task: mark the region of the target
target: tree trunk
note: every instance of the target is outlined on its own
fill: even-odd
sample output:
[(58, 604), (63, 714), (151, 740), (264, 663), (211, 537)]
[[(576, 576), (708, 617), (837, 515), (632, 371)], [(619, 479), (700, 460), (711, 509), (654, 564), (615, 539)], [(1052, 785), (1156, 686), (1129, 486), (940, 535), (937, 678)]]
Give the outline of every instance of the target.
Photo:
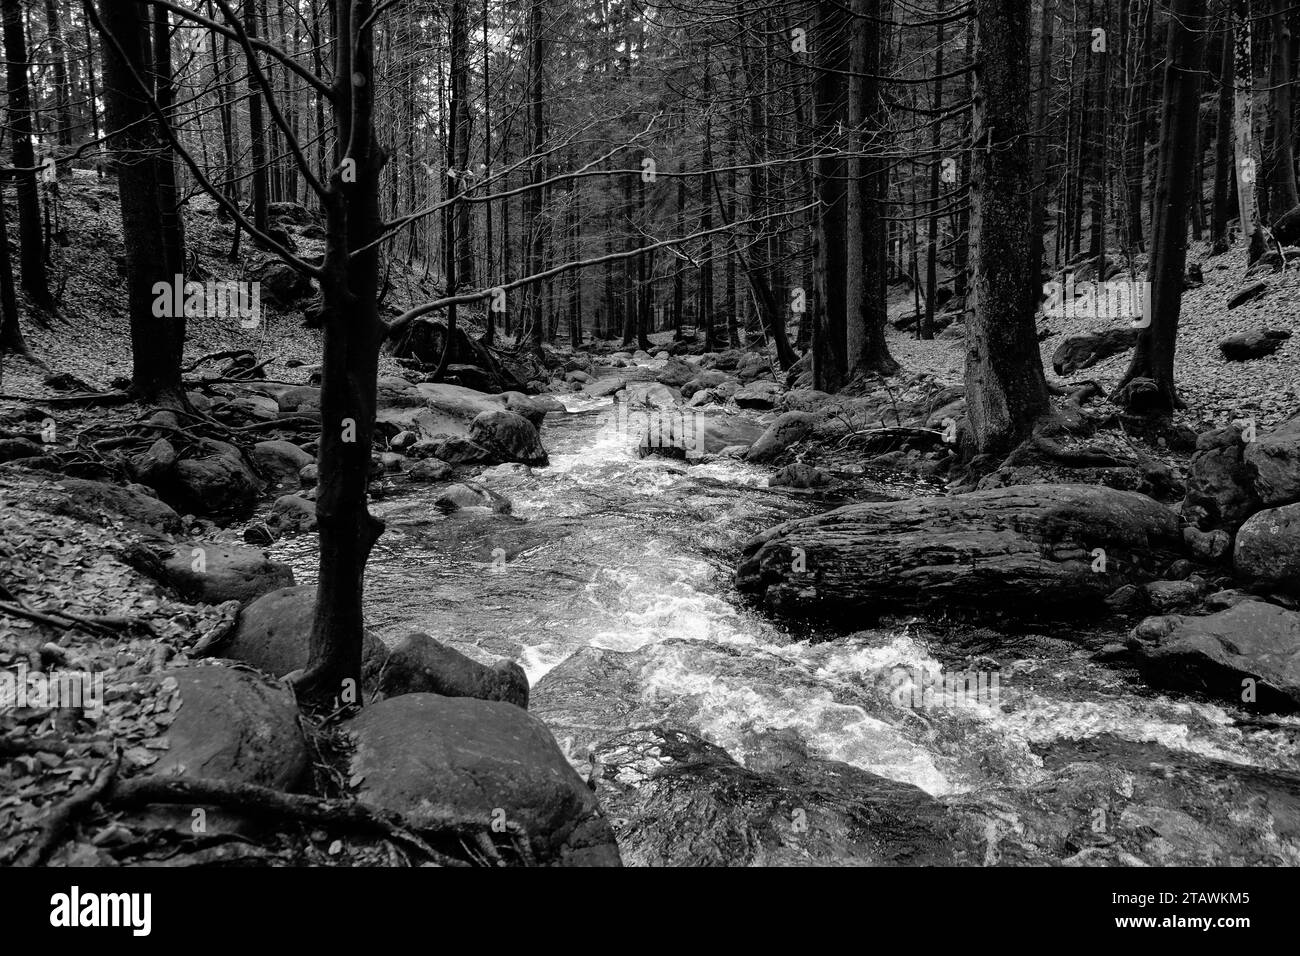
[(974, 312), (966, 333), (966, 399), (976, 453), (996, 455), (1007, 451), (1030, 434), (1036, 422), (1049, 411), (1047, 389), (1035, 332), (1034, 316), (1041, 286), (1025, 226), (1030, 220), (1032, 177), (1028, 131), (1028, 0), (976, 0), (977, 55), (974, 83), (974, 136), (971, 185)]
[(1294, 148), (1292, 139), (1291, 50), (1291, 32), (1288, 19), (1289, 3), (1285, 0), (1273, 0), (1271, 76), (1271, 98), (1273, 134), (1273, 150), (1269, 193), (1271, 223), (1300, 204), (1296, 182)]
[[(847, 270), (846, 249), (847, 202), (846, 163), (842, 158), (824, 155), (816, 161), (815, 190), (820, 203), (815, 234), (816, 292), (812, 345), (814, 386), (822, 391), (835, 392), (844, 384), (846, 371), (846, 286), (843, 280)], [(812, 52), (815, 64), (813, 87), (817, 150), (823, 154), (841, 152), (845, 120), (846, 88), (845, 78), (849, 64), (847, 17), (842, 6), (833, 0), (819, 0)]]
[(37, 306), (48, 311), (54, 307), (48, 284), (35, 158), (32, 140), (33, 129), (31, 95), (28, 77), (28, 60), (21, 1), (17, 0), (3, 0), (3, 27), (8, 89), (7, 94), (9, 131), (12, 138), (11, 154), (13, 166), (26, 170), (15, 174), (19, 232), (19, 242), (22, 286)]
[(1254, 133), (1252, 112), (1253, 80), (1251, 13), (1249, 0), (1231, 0), (1234, 29), (1234, 90), (1235, 166), (1241, 231), (1248, 244), (1248, 259), (1252, 264), (1266, 250), (1266, 240), (1261, 227), (1256, 182), (1261, 167)]
[(186, 406), (180, 369), (185, 333), (185, 315), (154, 315), (155, 284), (162, 282), (170, 289), (175, 274), (168, 271), (167, 252), (159, 225), (162, 220), (156, 164), (149, 158), (166, 147), (139, 84), (148, 82), (151, 59), (148, 9), (143, 3), (102, 0), (99, 17), (105, 36), (103, 64), (108, 146), (117, 172), (127, 276), (127, 293), (133, 352), (132, 390), (137, 399), (146, 404)]
[[(379, 252), (374, 240), (380, 231), (380, 174), (387, 158), (373, 136), (374, 87), (373, 44), (370, 28), (360, 29), (373, 10), (373, 0), (333, 0), (335, 29), (334, 112), (336, 162), (325, 201), (327, 235), (322, 288), (325, 310), (321, 403), (321, 434), (318, 453), (319, 481), (316, 509), (319, 531), (319, 572), (308, 663), (295, 682), (298, 697), (314, 707), (331, 708), (359, 701), (363, 629), (363, 575), (368, 556), (384, 525), (367, 511), (367, 492), (375, 414), (378, 355), (383, 332), (377, 308)], [(344, 175), (345, 159), (351, 162), (354, 175)]]
[(1233, 73), (1234, 53), (1230, 21), (1225, 18), (1222, 34), (1216, 128), (1214, 188), (1211, 221), (1211, 255), (1219, 255), (1229, 251), (1228, 233), (1230, 186), (1233, 177), (1232, 158)]
[[(1139, 332), (1137, 345), (1129, 366), (1116, 391), (1116, 399), (1134, 412), (1169, 414), (1179, 405), (1174, 382), (1174, 357), (1186, 258), (1188, 205), (1194, 165), (1197, 161), (1197, 133), (1200, 75), (1203, 59), (1206, 0), (1175, 0), (1169, 24), (1155, 208), (1152, 230), (1150, 276), (1151, 290), (1151, 322)], [(1155, 390), (1135, 388), (1132, 383), (1139, 378), (1154, 380)]]

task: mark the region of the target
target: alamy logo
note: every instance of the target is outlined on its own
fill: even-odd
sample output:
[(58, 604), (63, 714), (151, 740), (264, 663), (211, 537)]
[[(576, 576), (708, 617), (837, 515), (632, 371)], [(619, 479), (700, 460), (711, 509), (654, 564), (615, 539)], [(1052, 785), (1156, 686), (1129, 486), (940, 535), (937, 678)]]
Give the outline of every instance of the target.
[(906, 668), (898, 667), (891, 672), (890, 701), (897, 707), (921, 710), (996, 707), (1000, 704), (1000, 675), (998, 671), (973, 671), (951, 672), (923, 667)]
[(1067, 274), (1064, 282), (1051, 281), (1044, 284), (1043, 291), (1044, 300), (1043, 310), (1045, 317), (1113, 320), (1127, 320), (1132, 328), (1145, 328), (1151, 325), (1151, 298), (1150, 283), (1143, 281), (1116, 279), (1099, 282), (1088, 280), (1076, 282), (1072, 274)]
[(94, 927), (127, 927), (132, 929), (134, 936), (148, 936), (151, 931), (151, 893), (81, 893), (78, 886), (73, 885), (68, 893), (54, 894), (51, 898), (50, 925), (61, 928)]
[(155, 297), (152, 309), (154, 317), (219, 318), (238, 318), (242, 328), (256, 328), (260, 323), (260, 282), (248, 282), (233, 280), (186, 281), (178, 273), (169, 281), (161, 281), (154, 284), (152, 291)]
[(104, 674), (93, 674), (88, 671), (55, 670), (50, 672), (29, 671), (27, 664), (19, 664), (16, 670), (0, 670), (0, 712), (10, 709), (33, 708), (82, 709), (87, 716), (98, 717), (104, 706)]

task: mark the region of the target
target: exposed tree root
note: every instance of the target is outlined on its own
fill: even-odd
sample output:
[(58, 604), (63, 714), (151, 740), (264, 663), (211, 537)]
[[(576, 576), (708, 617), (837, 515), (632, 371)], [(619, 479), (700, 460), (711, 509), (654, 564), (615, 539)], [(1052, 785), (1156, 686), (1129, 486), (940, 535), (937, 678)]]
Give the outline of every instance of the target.
[(60, 802), (47, 814), (35, 840), (18, 859), (15, 865), (22, 867), (33, 867), (42, 865), (56, 847), (67, 829), (94, 804), (99, 801), (115, 782), (120, 762), (120, 755), (105, 764), (90, 786)]

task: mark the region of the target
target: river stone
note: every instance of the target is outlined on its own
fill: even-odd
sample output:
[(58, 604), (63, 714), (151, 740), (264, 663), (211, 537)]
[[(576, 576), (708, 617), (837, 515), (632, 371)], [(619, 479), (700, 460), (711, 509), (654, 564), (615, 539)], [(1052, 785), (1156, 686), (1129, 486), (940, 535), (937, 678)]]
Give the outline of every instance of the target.
[(481, 412), (470, 424), (469, 436), (472, 441), (494, 453), (499, 461), (509, 461), (532, 465), (545, 465), (549, 461), (535, 427), (526, 418), (505, 409)]
[(453, 473), (452, 466), (437, 458), (427, 458), (415, 462), (408, 471), (407, 476), (410, 481), (417, 482), (436, 482), (449, 480)]
[(1296, 414), (1271, 431), (1258, 436), (1256, 441), (1247, 444), (1243, 458), (1253, 471), (1254, 490), (1264, 506), (1271, 506), (1300, 501), (1300, 414)]
[(182, 702), (165, 736), (170, 746), (149, 771), (162, 776), (177, 775), (259, 785), (281, 790), (293, 789), (310, 764), (306, 744), (298, 719), (298, 710), (292, 693), (284, 686), (245, 670), (227, 666), (194, 666), (168, 669), (153, 676), (158, 682), (175, 681)]
[(276, 499), (272, 507), (272, 518), (280, 529), (295, 531), (311, 531), (317, 529), (317, 519), (315, 502), (297, 495), (284, 495)]
[[(1209, 616), (1170, 615), (1146, 619), (1135, 628), (1130, 639), (1144, 678), (1155, 687), (1204, 695), (1268, 712), (1293, 712), (1300, 709), (1300, 614), (1265, 602), (1248, 600)], [(1256, 681), (1256, 701), (1244, 700), (1247, 678)]]
[(769, 409), (774, 406), (782, 390), (781, 386), (773, 382), (767, 381), (755, 381), (743, 386), (732, 397), (735, 403), (742, 408)]
[(786, 522), (747, 542), (737, 576), (737, 588), (760, 596), (771, 611), (800, 616), (820, 616), (860, 621), (863, 614), (921, 611), (946, 614), (958, 609), (1029, 619), (1084, 615), (1104, 611), (1104, 598), (1122, 584), (1152, 581), (1182, 548), (1178, 519), (1171, 509), (1139, 493), (1088, 485), (1038, 483), (944, 497), (854, 504), (817, 516)]
[(915, 786), (883, 778), (838, 761), (808, 759), (802, 754), (783, 766), (760, 770), (740, 765), (723, 750), (689, 732), (663, 727), (634, 728), (600, 742), (594, 750), (598, 798), (615, 825), (625, 862), (639, 866), (951, 865), (961, 859), (955, 822), (943, 805)]
[(500, 660), (491, 665), (484, 665), (453, 648), (439, 642), (425, 633), (416, 632), (405, 636), (390, 648), (378, 680), (378, 689), (386, 697), (394, 697), (404, 694), (427, 692), (449, 697), (465, 697), (509, 703), (525, 709), (528, 705), (529, 684), (523, 669), (515, 661)]
[[(222, 657), (247, 663), (275, 677), (282, 677), (306, 666), (309, 653), (309, 640), (317, 591), (315, 585), (301, 585), (278, 589), (262, 596), (243, 609), (231, 638), (216, 648), (216, 653)], [(363, 685), (369, 687), (387, 655), (387, 650), (383, 642), (368, 629), (363, 634)]]
[(477, 482), (463, 482), (451, 486), (443, 491), (435, 501), (435, 506), (447, 513), (469, 508), (485, 508), (499, 514), (508, 514), (511, 509), (511, 502), (507, 498)]
[(1300, 503), (1259, 511), (1246, 521), (1237, 532), (1233, 554), (1234, 568), (1238, 576), (1264, 589), (1300, 594)]
[(698, 392), (705, 390), (712, 389), (728, 380), (728, 375), (718, 370), (705, 370), (693, 369), (694, 376), (681, 385), (681, 392), (684, 398), (690, 399)]
[(596, 397), (602, 397), (613, 395), (627, 387), (628, 381), (622, 377), (614, 377), (601, 379), (584, 386), (584, 393)]
[(628, 413), (626, 422), (627, 430), (640, 435), (637, 447), (640, 455), (658, 454), (669, 457), (690, 459), (720, 453), (727, 447), (749, 444), (762, 434), (762, 426), (739, 415), (715, 414), (710, 415), (683, 408), (673, 409), (634, 409)]
[(400, 813), (416, 828), (437, 824), (444, 810), (482, 823), (485, 835), (500, 817), (524, 829), (537, 862), (546, 865), (617, 866), (621, 864), (614, 835), (590, 789), (570, 766), (544, 724), (524, 710), (506, 703), (414, 693), (373, 703), (343, 725), (355, 743), (348, 777), (361, 780), (355, 794), (360, 801)]
[[(691, 364), (676, 358), (670, 358), (664, 366), (655, 372), (655, 380), (668, 386), (680, 388), (700, 375), (700, 370)], [(686, 394), (683, 389), (682, 395)]]
[(59, 478), (53, 494), (45, 506), (54, 513), (67, 515), (98, 524), (105, 522), (121, 522), (131, 528), (146, 530), (180, 531), (182, 519), (173, 508), (159, 499), (146, 487), (134, 484), (123, 486), (92, 480), (73, 478)]
[(616, 401), (628, 406), (637, 407), (671, 408), (679, 404), (680, 394), (676, 389), (656, 382), (630, 382), (625, 389), (614, 396)]
[(756, 463), (771, 462), (792, 445), (808, 436), (820, 419), (818, 415), (803, 411), (793, 410), (781, 414), (751, 446), (746, 456), (747, 460)]
[(230, 600), (246, 603), (275, 590), (293, 585), (293, 572), (289, 566), (274, 561), (261, 549), (225, 543), (191, 542), (178, 544), (172, 554), (162, 562), (163, 581), (187, 599), (215, 605)]
[(769, 487), (789, 487), (799, 489), (807, 489), (823, 487), (831, 483), (831, 477), (820, 469), (805, 463), (794, 463), (777, 470), (769, 479)]
[(204, 440), (200, 446), (206, 454), (177, 461), (165, 482), (156, 486), (163, 497), (185, 513), (222, 518), (244, 517), (251, 513), (258, 500), (261, 484), (236, 447), (224, 442)]
[(300, 487), (300, 472), (305, 466), (313, 464), (315, 459), (293, 443), (285, 440), (272, 440), (255, 443), (252, 450), (252, 457), (259, 470), (271, 481), (274, 487), (292, 491)]

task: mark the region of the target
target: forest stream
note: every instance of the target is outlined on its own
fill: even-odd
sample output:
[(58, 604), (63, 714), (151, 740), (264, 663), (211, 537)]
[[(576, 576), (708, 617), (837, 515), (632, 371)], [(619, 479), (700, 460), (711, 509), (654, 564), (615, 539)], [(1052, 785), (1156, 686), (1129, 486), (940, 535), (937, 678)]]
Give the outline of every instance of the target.
[[(550, 455), (549, 467), (500, 466), (482, 480), (514, 505), (509, 515), (472, 508), (442, 516), (427, 485), (373, 503), (387, 527), (366, 569), (368, 625), (389, 640), (419, 629), (485, 662), (506, 656), (524, 667), (533, 691), (530, 710), (548, 723), (573, 763), (586, 771), (592, 736), (650, 724), (690, 732), (757, 772), (798, 764), (836, 775), (844, 765), (914, 787), (963, 817), (952, 858), (969, 862), (1300, 863), (1293, 849), (1300, 826), (1300, 720), (1286, 716), (1260, 723), (1219, 704), (1167, 697), (1144, 687), (1134, 674), (1094, 661), (1099, 638), (1068, 633), (1000, 635), (969, 629), (938, 633), (917, 620), (837, 634), (783, 626), (744, 601), (733, 589), (735, 561), (746, 538), (780, 521), (833, 508), (847, 499), (767, 487), (767, 471), (734, 459), (690, 462), (640, 454), (609, 399), (574, 393), (560, 396), (568, 412), (548, 414), (542, 433)], [(960, 707), (898, 706), (899, 691), (937, 671), (970, 666), (996, 671), (994, 692)], [(644, 846), (646, 834), (683, 824), (681, 819), (636, 819), (625, 807), (611, 812), (626, 862), (685, 862), (659, 838)], [(298, 583), (315, 583), (314, 535), (282, 540), (273, 553), (293, 566)], [(822, 847), (821, 857), (850, 862), (875, 860), (847, 830), (841, 846)], [(902, 497), (912, 488), (861, 485), (856, 497)], [(728, 863), (726, 848), (709, 850), (709, 859)], [(608, 686), (612, 661), (622, 675), (616, 688)]]

